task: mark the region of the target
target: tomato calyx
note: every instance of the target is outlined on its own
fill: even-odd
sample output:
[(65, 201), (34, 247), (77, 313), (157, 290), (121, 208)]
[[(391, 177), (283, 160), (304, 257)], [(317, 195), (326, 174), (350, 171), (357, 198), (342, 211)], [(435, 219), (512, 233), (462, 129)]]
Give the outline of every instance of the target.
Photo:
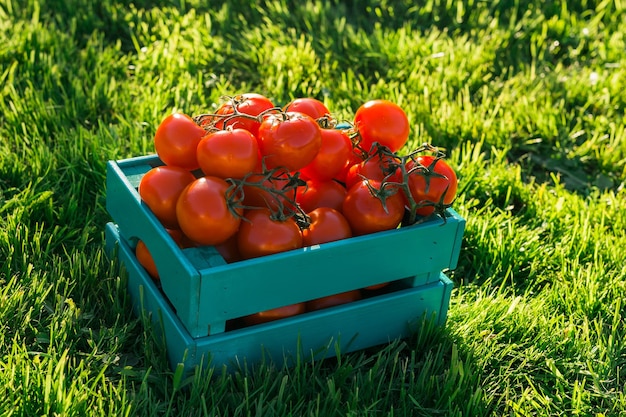
[[(251, 173), (240, 179), (227, 179), (231, 184), (232, 194), (236, 196), (233, 200), (233, 207), (246, 210), (263, 209), (269, 209), (271, 220), (284, 221), (292, 217), (301, 229), (309, 228), (310, 218), (295, 200), (296, 190), (300, 187), (306, 187), (306, 181), (300, 177), (300, 172), (291, 173), (283, 168), (279, 167), (268, 169), (262, 160), (262, 172)], [(260, 190), (263, 204), (248, 205), (239, 203), (245, 201), (246, 189), (250, 192), (250, 190)], [(280, 184), (280, 186), (273, 186), (267, 184)], [(246, 221), (245, 217), (241, 219)]]
[(283, 113), (281, 108), (276, 106), (263, 110), (257, 115), (253, 115), (240, 111), (240, 107), (252, 98), (241, 95), (229, 96), (222, 96), (221, 99), (224, 103), (229, 105), (229, 109), (233, 112), (223, 114), (221, 113), (206, 113), (197, 115), (192, 118), (196, 124), (208, 131), (223, 130), (229, 127), (228, 122), (237, 119), (246, 119), (260, 123), (265, 115), (278, 112)]

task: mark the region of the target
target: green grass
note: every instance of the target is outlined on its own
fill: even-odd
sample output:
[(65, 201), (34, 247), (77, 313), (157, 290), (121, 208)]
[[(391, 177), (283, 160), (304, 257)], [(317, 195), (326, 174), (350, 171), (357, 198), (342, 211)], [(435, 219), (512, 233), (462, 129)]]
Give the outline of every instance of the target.
[[(249, 1), (213, 2), (164, 0), (157, 2), (0, 0), (0, 416), (428, 416), (529, 415), (554, 416), (626, 416), (626, 301), (626, 190), (626, 37), (626, 4), (619, 0), (541, 2), (537, 0), (332, 2)], [(292, 369), (264, 364), (229, 374), (207, 369), (184, 377), (172, 372), (152, 336), (133, 315), (122, 276), (104, 254), (103, 227), (109, 219), (105, 209), (105, 162), (153, 152), (152, 137), (160, 120), (175, 109), (193, 115), (211, 110), (220, 97), (248, 91), (261, 92), (282, 105), (298, 95), (323, 99), (340, 119), (350, 119), (357, 107), (369, 98), (387, 98), (404, 107), (412, 122), (411, 146), (428, 141), (446, 150), (459, 175), (462, 193), (454, 206), (468, 221), (458, 268), (450, 274), (455, 283), (446, 327), (425, 324), (413, 338), (324, 361), (302, 362)]]

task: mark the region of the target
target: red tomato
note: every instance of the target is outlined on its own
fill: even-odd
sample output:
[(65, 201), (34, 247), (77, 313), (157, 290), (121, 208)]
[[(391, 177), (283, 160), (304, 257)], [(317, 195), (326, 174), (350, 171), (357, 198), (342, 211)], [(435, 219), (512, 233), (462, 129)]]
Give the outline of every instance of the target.
[[(135, 250), (135, 254), (138, 261), (144, 268), (149, 275), (156, 281), (161, 280), (155, 263), (153, 258), (146, 245), (142, 240), (138, 240)], [(171, 229), (167, 229), (167, 231), (177, 245), (182, 248), (185, 247), (185, 237), (180, 230)]]
[(303, 246), (310, 246), (352, 237), (351, 227), (345, 217), (338, 211), (334, 209), (326, 207), (320, 207), (308, 213), (310, 220), (310, 226), (302, 231), (303, 239)]
[(323, 180), (329, 180), (335, 178), (344, 168), (352, 152), (352, 143), (346, 131), (335, 129), (321, 129), (322, 139), (321, 146), (313, 161), (301, 169), (302, 177)]
[(156, 281), (160, 279), (154, 260), (147, 247), (145, 243), (141, 240), (139, 240), (135, 249), (136, 258), (140, 265), (142, 265), (148, 274)]
[(302, 247), (302, 233), (297, 223), (293, 218), (289, 218), (284, 221), (271, 219), (271, 212), (267, 209), (254, 209), (246, 211), (244, 220), (237, 235), (239, 251), (243, 259), (253, 258), (286, 251)]
[(345, 292), (336, 294), (319, 298), (306, 302), (306, 311), (312, 311), (319, 310), (355, 301), (360, 300), (362, 297), (360, 290), (352, 290)]
[(244, 323), (248, 325), (252, 325), (269, 322), (280, 319), (297, 315), (305, 312), (305, 303), (297, 303), (290, 305), (276, 308), (246, 316), (243, 319)]
[(138, 192), (143, 201), (150, 209), (161, 223), (167, 228), (178, 228), (178, 220), (176, 216), (176, 203), (181, 193), (186, 186), (195, 180), (194, 175), (186, 169), (175, 166), (168, 166), (166, 165), (153, 168), (144, 175), (141, 180), (138, 187)]
[(322, 145), (322, 138), (321, 129), (315, 120), (311, 117), (302, 113), (292, 112), (281, 114), (270, 114), (264, 117), (259, 130), (258, 136), (260, 152), (264, 159), (268, 168), (283, 167), (292, 172), (303, 168), (314, 160)]
[(235, 109), (240, 113), (253, 117), (244, 116), (229, 118), (228, 120), (224, 119), (215, 123), (215, 126), (219, 129), (224, 129), (230, 126), (247, 130), (255, 136), (257, 136), (261, 121), (255, 118), (265, 111), (275, 107), (271, 100), (261, 94), (253, 93), (244, 93), (222, 104), (215, 113), (222, 116), (234, 115)]
[(309, 97), (304, 97), (302, 98), (297, 98), (284, 107), (284, 111), (288, 112), (298, 112), (306, 114), (310, 116), (315, 119), (318, 119), (331, 113), (325, 104), (319, 100)]
[(235, 234), (225, 241), (225, 242), (215, 245), (216, 250), (217, 250), (227, 263), (231, 263), (236, 262), (241, 260), (241, 256), (239, 252), (237, 241), (237, 232)]
[[(261, 208), (269, 208), (274, 211), (278, 210), (282, 207), (288, 209), (292, 207), (292, 203), (296, 197), (296, 188), (288, 189), (290, 182), (287, 171), (279, 170), (269, 178), (264, 174), (260, 173), (256, 173), (246, 178), (246, 185), (243, 186), (244, 194), (244, 198), (243, 202), (246, 207)], [(251, 184), (260, 182), (259, 186)]]
[(404, 199), (401, 193), (396, 189), (392, 189), (386, 190), (391, 194), (386, 196), (385, 207), (380, 199), (371, 192), (368, 184), (376, 189), (380, 188), (380, 182), (369, 180), (363, 180), (350, 188), (344, 201), (342, 212), (348, 221), (355, 236), (367, 234), (396, 228), (400, 223), (404, 215)]
[(346, 182), (347, 175), (352, 166), (361, 162), (363, 162), (363, 158), (356, 153), (353, 147), (353, 151), (350, 154), (342, 170), (333, 178), (345, 184)]
[(176, 207), (176, 212), (180, 227), (184, 234), (194, 241), (204, 245), (217, 245), (224, 242), (238, 231), (243, 210), (239, 208), (229, 207), (226, 194), (230, 185), (223, 179), (211, 176), (206, 176), (198, 179), (187, 186), (180, 195)]
[[(435, 162), (435, 157), (431, 155), (422, 155), (417, 157), (415, 161), (409, 160), (406, 167), (408, 173), (415, 168), (408, 176), (408, 184), (411, 195), (417, 204), (424, 203), (431, 203), (448, 205), (452, 203), (456, 196), (458, 184), (456, 173), (445, 160), (440, 159)], [(434, 212), (435, 206), (427, 205), (416, 210), (416, 213), (422, 216), (427, 216)], [(420, 164), (428, 169), (427, 171), (416, 167)]]
[(205, 175), (216, 176), (222, 178), (235, 178), (239, 179), (254, 171), (259, 159), (259, 153), (257, 141), (254, 135), (246, 129), (228, 129), (209, 133), (199, 142), (197, 149), (197, 156), (200, 167)]
[[(348, 190), (350, 188), (356, 183), (366, 179), (381, 181), (387, 178), (387, 182), (388, 181), (397, 182), (401, 182), (401, 172), (399, 166), (400, 160), (386, 155), (381, 156), (375, 155), (367, 159), (351, 166), (346, 175), (345, 183)], [(394, 164), (399, 167), (395, 169), (395, 175), (388, 178), (387, 177), (394, 171)]]
[(207, 132), (196, 124), (192, 118), (184, 114), (177, 113), (168, 116), (161, 122), (156, 131), (154, 139), (155, 150), (160, 159), (167, 165), (177, 166), (191, 171), (199, 167), (196, 155), (197, 146), (201, 139)]
[(306, 181), (306, 186), (298, 187), (296, 193), (295, 200), (300, 206), (302, 210), (307, 214), (317, 208), (324, 207), (332, 208), (340, 212), (342, 211), (343, 202), (346, 196), (347, 192), (346, 188), (339, 183), (333, 180), (319, 180), (311, 179)]
[(406, 143), (408, 139), (410, 131), (409, 121), (403, 109), (396, 104), (386, 100), (371, 100), (362, 105), (355, 113), (354, 124), (360, 135), (361, 139), (359, 145), (364, 151), (369, 152), (374, 142), (378, 143), (389, 148), (392, 152), (396, 152), (402, 148)]

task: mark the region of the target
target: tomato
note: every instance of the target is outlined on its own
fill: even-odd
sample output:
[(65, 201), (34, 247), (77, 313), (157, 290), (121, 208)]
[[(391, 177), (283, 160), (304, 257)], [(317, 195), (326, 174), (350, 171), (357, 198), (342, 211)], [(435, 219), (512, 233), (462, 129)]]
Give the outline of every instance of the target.
[(352, 186), (348, 191), (343, 204), (342, 212), (348, 221), (355, 236), (367, 234), (396, 228), (400, 223), (404, 215), (404, 199), (401, 193), (395, 188), (385, 189), (385, 207), (378, 197), (373, 194), (369, 187), (379, 189), (382, 183), (372, 180), (364, 180)]
[(200, 167), (205, 175), (216, 176), (222, 178), (235, 178), (239, 179), (252, 172), (257, 165), (259, 158), (259, 153), (257, 141), (254, 135), (246, 129), (228, 129), (209, 133), (199, 142), (197, 149), (197, 156)]
[(143, 201), (150, 209), (161, 223), (167, 228), (178, 228), (178, 220), (176, 214), (176, 203), (181, 193), (186, 186), (195, 180), (194, 175), (186, 169), (175, 166), (168, 166), (166, 165), (153, 168), (146, 173), (140, 181), (138, 188), (138, 192)]
[(237, 241), (237, 235), (236, 233), (225, 241), (219, 244), (215, 245), (216, 250), (217, 250), (227, 263), (232, 263), (241, 260), (241, 256), (239, 252)]
[(362, 297), (360, 290), (352, 290), (328, 296), (322, 297), (312, 300), (306, 302), (306, 311), (312, 311), (319, 310), (355, 301), (360, 300)]
[(243, 202), (246, 207), (261, 208), (269, 208), (274, 211), (288, 209), (292, 207), (292, 203), (296, 198), (296, 187), (290, 188), (290, 182), (287, 171), (279, 169), (269, 177), (265, 174), (259, 172), (246, 177), (246, 183), (243, 187), (244, 194), (244, 198)]
[(352, 233), (350, 226), (346, 218), (338, 211), (334, 209), (325, 207), (320, 207), (308, 213), (310, 220), (310, 226), (302, 231), (303, 239), (303, 246), (310, 246), (334, 241), (351, 237)]
[(315, 119), (321, 118), (330, 114), (329, 110), (325, 104), (319, 100), (311, 97), (305, 97), (301, 98), (297, 98), (284, 107), (284, 111), (298, 112), (306, 114), (310, 116)]
[(234, 115), (236, 109), (238, 112), (253, 117), (241, 116), (235, 116), (231, 118), (219, 120), (215, 122), (215, 126), (219, 129), (224, 129), (230, 126), (247, 130), (256, 137), (258, 132), (261, 121), (255, 118), (264, 112), (275, 107), (270, 99), (260, 94), (254, 93), (245, 93), (234, 97), (220, 106), (215, 113), (223, 116)]
[(367, 102), (357, 109), (354, 119), (354, 124), (358, 131), (361, 137), (359, 145), (364, 151), (369, 152), (374, 142), (378, 143), (389, 148), (392, 152), (396, 152), (402, 148), (406, 143), (408, 139), (410, 131), (409, 121), (406, 114), (402, 108), (396, 104), (387, 100), (372, 100)]
[(167, 165), (177, 166), (191, 171), (199, 167), (196, 155), (197, 146), (201, 139), (206, 133), (204, 129), (197, 125), (192, 118), (184, 114), (176, 113), (166, 117), (159, 125), (155, 133), (154, 142), (156, 152), (160, 159)]
[(306, 181), (306, 186), (298, 187), (295, 196), (295, 200), (304, 212), (308, 213), (317, 208), (324, 207), (329, 207), (341, 212), (343, 204), (347, 191), (343, 185), (333, 180), (319, 180), (311, 179)]
[(264, 117), (258, 132), (259, 148), (268, 168), (283, 167), (292, 172), (303, 168), (314, 160), (322, 145), (322, 138), (321, 129), (315, 120), (311, 117), (302, 113), (294, 112), (288, 112), (283, 114), (270, 114)]
[[(431, 155), (421, 155), (412, 160), (407, 161), (406, 170), (410, 173), (408, 177), (408, 185), (412, 197), (417, 204), (424, 203), (429, 203), (449, 205), (453, 202), (456, 196), (458, 186), (458, 182), (456, 174), (452, 167), (443, 159), (436, 160), (435, 156)], [(417, 215), (427, 216), (433, 213), (436, 208), (432, 205), (427, 205), (416, 210)], [(417, 168), (421, 165), (426, 168)]]
[(151, 278), (156, 281), (159, 281), (159, 275), (154, 260), (147, 247), (145, 243), (140, 239), (137, 243), (135, 250), (136, 258), (140, 265), (142, 265)]
[(276, 308), (260, 312), (246, 316), (243, 319), (244, 323), (248, 325), (253, 325), (272, 321), (297, 315), (305, 312), (305, 303), (297, 303), (290, 305)]
[(240, 230), (237, 235), (239, 251), (243, 259), (253, 258), (296, 249), (302, 247), (302, 233), (296, 221), (292, 218), (288, 218), (283, 221), (271, 218), (271, 212), (267, 209), (254, 209), (245, 211), (245, 219), (241, 224)]
[(211, 176), (206, 176), (195, 180), (184, 189), (177, 202), (176, 213), (181, 230), (192, 240), (203, 245), (217, 245), (224, 242), (238, 231), (241, 221), (242, 209), (234, 207), (231, 202), (226, 199), (235, 197), (226, 195), (230, 185), (223, 179)]
[(322, 140), (320, 149), (315, 157), (311, 162), (301, 169), (302, 177), (323, 180), (329, 180), (335, 178), (344, 168), (352, 152), (352, 143), (346, 131), (335, 129), (321, 129)]
[[(144, 241), (138, 240), (135, 250), (135, 254), (138, 262), (142, 265), (151, 278), (156, 281), (160, 281), (160, 277), (155, 262)], [(168, 233), (179, 247), (183, 248), (186, 244), (185, 237), (180, 230), (172, 229), (166, 229)]]
[(374, 155), (367, 159), (351, 166), (346, 175), (345, 182), (346, 188), (350, 188), (356, 183), (366, 179), (381, 181), (385, 180), (393, 182), (401, 182), (401, 172), (399, 167), (400, 159), (385, 155)]
[(342, 169), (334, 178), (336, 180), (341, 182), (345, 184), (346, 182), (347, 174), (353, 165), (357, 164), (363, 161), (363, 159), (358, 153), (354, 152), (354, 147), (353, 150), (346, 161), (346, 163)]

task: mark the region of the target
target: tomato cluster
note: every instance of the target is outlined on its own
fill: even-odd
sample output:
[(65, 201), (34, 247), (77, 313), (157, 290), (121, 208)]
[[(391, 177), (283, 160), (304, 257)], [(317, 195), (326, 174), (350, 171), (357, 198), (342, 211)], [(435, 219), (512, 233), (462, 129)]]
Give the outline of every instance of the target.
[[(405, 155), (398, 154), (406, 145), (410, 132), (409, 119), (401, 107), (387, 100), (370, 100), (356, 111), (353, 122), (340, 129), (325, 104), (315, 98), (299, 98), (280, 108), (264, 95), (249, 93), (227, 98), (214, 113), (192, 117), (178, 113), (167, 116), (157, 128), (154, 139), (155, 151), (164, 165), (152, 169), (143, 176), (138, 188), (141, 198), (180, 246), (213, 245), (229, 263), (386, 230), (414, 223), (434, 213), (440, 214), (453, 203), (457, 190), (457, 175), (435, 148), (425, 145)], [(257, 323), (361, 298), (359, 290), (255, 314), (245, 319), (249, 323)], [(137, 248), (137, 258), (156, 281), (159, 275), (145, 245), (141, 241)]]

